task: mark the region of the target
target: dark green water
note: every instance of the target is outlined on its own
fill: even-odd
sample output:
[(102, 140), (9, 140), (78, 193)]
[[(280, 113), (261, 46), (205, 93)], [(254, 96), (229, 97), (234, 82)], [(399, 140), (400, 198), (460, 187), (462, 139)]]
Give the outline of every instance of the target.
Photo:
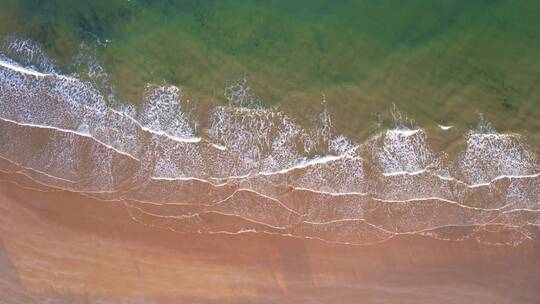
[(167, 83), (177, 85), (199, 102), (209, 104), (224, 103), (223, 88), (230, 81), (246, 76), (253, 91), (266, 105), (277, 105), (295, 117), (307, 117), (317, 112), (324, 93), (339, 130), (348, 135), (362, 137), (377, 120), (377, 113), (387, 112), (394, 104), (423, 127), (430, 128), (439, 124), (451, 124), (464, 131), (476, 124), (480, 112), (499, 130), (526, 134), (533, 142), (538, 140), (540, 109), (540, 25), (540, 1), (434, 1), (428, 0), (392, 1), (100, 1), (19, 1), (1, 0), (0, 5), (0, 36), (13, 35), (29, 38), (42, 44), (51, 58), (62, 68), (69, 69), (82, 41), (94, 48), (121, 100), (138, 103), (146, 83)]

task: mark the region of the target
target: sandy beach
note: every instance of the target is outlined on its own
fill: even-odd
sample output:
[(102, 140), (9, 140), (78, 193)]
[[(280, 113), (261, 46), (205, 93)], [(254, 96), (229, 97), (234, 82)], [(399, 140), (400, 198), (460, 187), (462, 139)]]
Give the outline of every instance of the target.
[(467, 300), (476, 303), (535, 303), (539, 301), (540, 276), (534, 269), (540, 268), (540, 246), (529, 241), (518, 246), (483, 245), (473, 241), (444, 241), (422, 236), (403, 236), (375, 245), (357, 246), (333, 244), (320, 241), (252, 233), (237, 235), (176, 233), (134, 222), (122, 203), (103, 202), (73, 192), (23, 189), (9, 181), (2, 181), (0, 188), (1, 219), (0, 236), (2, 243), (1, 262), (1, 287), (8, 303), (17, 303), (30, 298), (36, 303), (48, 298), (69, 303), (115, 303), (120, 300), (124, 303), (214, 303), (327, 303), (331, 301), (338, 303), (462, 303)]

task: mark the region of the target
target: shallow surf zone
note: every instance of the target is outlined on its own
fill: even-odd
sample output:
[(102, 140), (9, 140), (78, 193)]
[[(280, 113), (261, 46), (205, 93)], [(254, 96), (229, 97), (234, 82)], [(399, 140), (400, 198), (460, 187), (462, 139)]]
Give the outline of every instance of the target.
[(24, 178), (32, 181), (31, 186), (75, 192), (103, 201), (123, 204), (132, 220), (140, 224), (183, 233), (226, 234), (265, 233), (289, 237), (317, 239), (326, 242), (360, 245), (379, 243), (401, 235), (419, 234), (445, 240), (473, 239), (482, 243), (509, 245), (540, 241), (540, 171), (536, 153), (519, 134), (499, 134), (483, 120), (462, 137), (463, 151), (452, 155), (432, 149), (429, 144), (429, 132), (398, 120), (393, 128), (380, 130), (365, 142), (357, 143), (333, 130), (331, 117), (323, 107), (317, 127), (305, 127), (282, 111), (264, 108), (251, 94), (245, 80), (236, 81), (224, 91), (229, 104), (212, 108), (204, 119), (195, 115), (195, 103), (184, 98), (181, 90), (175, 86), (148, 84), (141, 102), (125, 104), (115, 100), (112, 87), (103, 83), (107, 73), (94, 60), (80, 59), (77, 64), (88, 65), (88, 75), (60, 73), (35, 44), (25, 40), (11, 39), (6, 42), (0, 57), (0, 143), (0, 171), (14, 181)]

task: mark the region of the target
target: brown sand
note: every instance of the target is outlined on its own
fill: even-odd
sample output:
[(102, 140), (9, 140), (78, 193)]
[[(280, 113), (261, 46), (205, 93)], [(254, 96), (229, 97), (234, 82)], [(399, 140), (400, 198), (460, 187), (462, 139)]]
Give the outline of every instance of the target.
[(443, 241), (421, 236), (401, 236), (376, 245), (356, 246), (331, 244), (320, 241), (252, 233), (238, 235), (212, 234), (183, 234), (141, 224), (130, 217), (123, 203), (103, 202), (74, 192), (60, 191), (47, 192), (20, 188), (10, 181), (1, 181), (0, 189), (0, 266), (0, 303), (133, 303), (461, 303), (540, 303), (540, 246), (531, 242), (514, 247), (479, 244), (473, 240), (463, 241)]

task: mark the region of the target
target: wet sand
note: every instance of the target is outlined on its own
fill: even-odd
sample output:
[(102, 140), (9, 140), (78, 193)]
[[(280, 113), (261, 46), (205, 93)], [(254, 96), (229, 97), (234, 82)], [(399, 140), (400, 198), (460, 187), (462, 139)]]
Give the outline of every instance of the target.
[(143, 225), (133, 220), (122, 203), (99, 201), (74, 192), (24, 189), (9, 181), (0, 183), (0, 236), (3, 246), (0, 252), (0, 287), (7, 303), (118, 303), (245, 303), (426, 303), (539, 303), (540, 274), (534, 269), (540, 269), (540, 247), (537, 243), (525, 242), (515, 246), (481, 244), (473, 240), (461, 241), (443, 241), (424, 236), (410, 235), (399, 236), (379, 244), (359, 246), (333, 244), (322, 241), (252, 233), (238, 235), (177, 233), (163, 229)]

